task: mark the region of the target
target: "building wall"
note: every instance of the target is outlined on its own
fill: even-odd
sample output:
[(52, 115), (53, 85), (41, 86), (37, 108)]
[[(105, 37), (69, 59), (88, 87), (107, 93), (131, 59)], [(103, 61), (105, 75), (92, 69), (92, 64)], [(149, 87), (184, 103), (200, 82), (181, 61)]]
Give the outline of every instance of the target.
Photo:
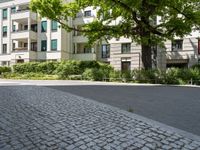
[[(51, 32), (51, 21), (44, 18), (40, 19), (38, 15), (29, 11), (21, 13), (11, 14), (11, 6), (17, 6), (31, 2), (28, 0), (14, 0), (6, 2), (0, 4), (0, 33), (2, 32), (2, 26), (8, 26), (8, 34), (6, 38), (2, 38), (2, 34), (0, 34), (0, 65), (5, 64), (4, 62), (9, 62), (6, 64), (15, 64), (17, 59), (24, 59), (25, 62), (30, 61), (61, 60), (75, 59), (76, 60), (98, 60), (110, 63), (116, 70), (121, 70), (123, 60), (124, 61), (130, 61), (131, 63), (130, 70), (139, 69), (143, 66), (141, 58), (141, 46), (133, 42), (129, 39), (122, 37), (119, 39), (112, 39), (106, 44), (110, 44), (110, 58), (102, 58), (102, 44), (107, 43), (104, 41), (100, 42), (93, 46), (91, 53), (85, 53), (83, 50), (82, 53), (78, 53), (80, 46), (77, 44), (85, 44), (89, 41), (87, 38), (74, 32), (67, 33), (64, 29), (58, 28), (56, 32)], [(183, 47), (181, 51), (172, 51), (172, 44), (170, 40), (165, 43), (165, 48), (157, 48), (157, 67), (161, 69), (165, 69), (169, 60), (177, 59), (180, 60), (184, 59), (188, 59), (188, 67), (189, 67), (198, 62), (199, 57), (198, 52), (198, 41), (197, 39), (200, 35), (199, 31), (194, 31), (189, 35), (184, 37), (183, 43)], [(68, 22), (71, 26), (75, 26), (75, 27), (92, 22), (96, 18), (96, 14), (97, 10), (92, 7), (89, 7), (84, 10), (80, 11), (75, 19)], [(19, 33), (12, 33), (12, 20), (16, 20), (27, 19), (28, 24), (37, 22), (37, 33), (30, 31)], [(13, 52), (12, 42), (11, 41), (16, 38), (20, 39), (20, 38), (26, 38), (28, 42), (36, 40), (37, 42), (37, 52), (33, 51), (30, 51), (30, 43), (27, 51), (17, 51)], [(130, 53), (126, 54), (122, 54), (121, 49), (122, 43), (131, 43), (131, 49)], [(47, 21), (47, 32), (41, 34), (41, 21), (45, 20)], [(57, 51), (51, 51), (51, 39), (57, 39)], [(2, 20), (2, 8), (8, 8), (8, 16), (7, 20)], [(41, 51), (41, 40), (47, 40), (47, 51)], [(7, 44), (8, 54), (2, 54), (2, 44)], [(91, 16), (84, 16), (84, 11), (91, 11)], [(117, 20), (112, 22), (112, 24), (116, 24), (120, 21), (120, 17)], [(15, 42), (17, 47), (19, 46), (18, 42)], [(15, 24), (18, 29), (18, 25), (16, 22)], [(159, 18), (157, 22), (159, 25)]]

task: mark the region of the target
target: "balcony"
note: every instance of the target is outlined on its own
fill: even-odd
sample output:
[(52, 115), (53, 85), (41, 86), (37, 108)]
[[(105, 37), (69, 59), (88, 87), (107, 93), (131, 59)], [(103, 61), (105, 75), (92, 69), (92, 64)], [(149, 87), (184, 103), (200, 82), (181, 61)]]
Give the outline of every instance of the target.
[(17, 31), (13, 31), (11, 34), (11, 38), (12, 40), (19, 39), (24, 39), (28, 38), (35, 39), (36, 41), (37, 37), (37, 32), (30, 30), (15, 30)]
[(76, 36), (73, 37), (73, 42), (76, 43), (87, 43), (88, 41), (87, 37), (80, 35)]
[(22, 9), (20, 10), (16, 10), (16, 12), (13, 12), (11, 16), (11, 20), (17, 20), (26, 18), (30, 18), (29, 17), (34, 20), (37, 20), (37, 14), (32, 12), (28, 9)]
[(93, 22), (95, 18), (95, 15), (93, 14), (84, 14), (81, 12), (77, 14), (76, 17), (73, 22), (74, 25), (81, 25)]
[(13, 51), (15, 52), (24, 51), (28, 51), (28, 47), (17, 47), (19, 48), (14, 48)]
[(94, 53), (80, 53), (76, 54), (72, 54), (74, 55), (72, 56), (74, 60), (88, 61), (95, 60), (96, 60), (96, 54)]

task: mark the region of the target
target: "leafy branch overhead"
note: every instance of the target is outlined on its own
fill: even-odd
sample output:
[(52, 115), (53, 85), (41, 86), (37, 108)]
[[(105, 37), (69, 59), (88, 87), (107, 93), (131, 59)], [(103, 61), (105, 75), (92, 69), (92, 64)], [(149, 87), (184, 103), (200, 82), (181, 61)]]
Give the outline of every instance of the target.
[[(107, 37), (118, 37), (123, 36), (128, 37), (137, 42), (146, 41), (146, 40), (141, 38), (142, 33), (144, 30), (150, 32), (151, 38), (156, 40), (156, 42), (165, 40), (166, 39), (170, 39), (176, 36), (182, 37), (187, 34), (191, 33), (192, 29), (200, 29), (200, 4), (199, 0), (75, 0), (71, 2), (65, 2), (61, 0), (31, 0), (31, 9), (34, 11), (39, 13), (42, 17), (46, 17), (50, 19), (58, 21), (66, 30), (70, 31), (74, 30), (82, 32), (92, 41), (94, 41), (106, 36)], [(84, 25), (81, 29), (71, 26), (67, 21), (71, 18), (75, 18), (77, 13), (88, 6), (92, 6), (97, 9), (97, 18), (93, 22)], [(162, 18), (159, 25), (154, 23), (156, 16), (160, 16)]]

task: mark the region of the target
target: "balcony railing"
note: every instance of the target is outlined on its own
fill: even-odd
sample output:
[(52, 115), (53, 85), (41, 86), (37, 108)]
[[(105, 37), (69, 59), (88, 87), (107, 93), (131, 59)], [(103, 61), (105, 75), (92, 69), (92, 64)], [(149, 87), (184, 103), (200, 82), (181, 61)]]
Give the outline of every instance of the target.
[(28, 8), (26, 9), (19, 9), (13, 12), (10, 12), (13, 14), (25, 12), (27, 12), (31, 10)]
[[(28, 47), (17, 47), (19, 48), (14, 48), (13, 50), (14, 52), (23, 51), (28, 51)], [(31, 51), (37, 51), (37, 47), (31, 47)]]
[(27, 51), (28, 49), (28, 47), (17, 47), (19, 48), (14, 48), (13, 51)]
[(79, 14), (78, 15), (77, 13), (76, 18), (86, 18), (95, 17), (95, 15), (94, 14), (88, 15), (87, 15), (81, 13)]
[(31, 30), (33, 29), (30, 30), (27, 29), (23, 30), (15, 30), (11, 32), (13, 33), (17, 33), (26, 32), (30, 31), (37, 32), (36, 30)]

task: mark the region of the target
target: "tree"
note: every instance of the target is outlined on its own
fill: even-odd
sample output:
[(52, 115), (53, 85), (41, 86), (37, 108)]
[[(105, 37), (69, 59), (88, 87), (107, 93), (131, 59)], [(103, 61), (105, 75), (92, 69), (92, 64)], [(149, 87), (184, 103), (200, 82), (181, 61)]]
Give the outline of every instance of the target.
[[(77, 31), (82, 32), (88, 37), (90, 43), (103, 39), (107, 40), (113, 37), (118, 38), (122, 36), (129, 38), (141, 45), (142, 51), (142, 61), (145, 69), (148, 69), (152, 67), (151, 51), (151, 47), (157, 45), (162, 46), (164, 41), (168, 39), (172, 39), (176, 36), (179, 37), (183, 37), (189, 34), (194, 30), (200, 30), (200, 4), (199, 0), (73, 0), (66, 2), (62, 0), (32, 0), (30, 6), (33, 11), (39, 13), (42, 17), (46, 17), (52, 20), (58, 21), (61, 25), (64, 28), (69, 32), (73, 30)], [(92, 6), (99, 11), (97, 11), (97, 18), (92, 23), (86, 24), (81, 28), (76, 28), (70, 25), (67, 21), (71, 18), (75, 18), (77, 13), (88, 6)], [(156, 24), (155, 21), (159, 16), (161, 19), (159, 24)], [(112, 23), (117, 20), (117, 24)]]

